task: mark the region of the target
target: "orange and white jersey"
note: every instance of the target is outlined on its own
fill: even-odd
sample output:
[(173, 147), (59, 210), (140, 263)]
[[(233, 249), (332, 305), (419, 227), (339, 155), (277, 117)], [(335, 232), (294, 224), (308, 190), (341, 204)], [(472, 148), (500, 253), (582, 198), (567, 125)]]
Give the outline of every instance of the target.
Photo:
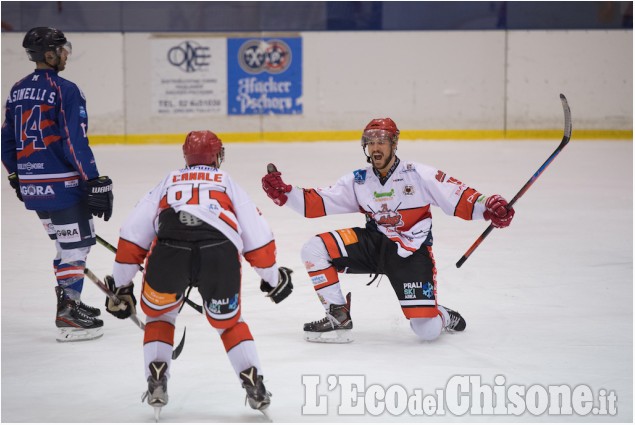
[(248, 195), (225, 171), (210, 166), (195, 166), (171, 172), (139, 201), (120, 229), (120, 236), (113, 274), (117, 286), (126, 285), (132, 278), (144, 260), (157, 234), (159, 212), (172, 207), (176, 212), (185, 211), (216, 228), (227, 237), (261, 277), (275, 287), (278, 282), (278, 270), (276, 262), (276, 249), (274, 237), (270, 227)]
[(361, 212), (376, 225), (378, 230), (398, 245), (399, 256), (407, 257), (424, 245), (432, 245), (431, 227), (432, 223), (431, 205), (439, 207), (444, 213), (462, 218), (466, 220), (483, 219), (485, 196), (454, 178), (435, 168), (417, 163), (397, 160), (388, 175), (380, 180), (372, 167), (357, 170), (340, 178), (334, 185), (326, 188), (306, 189), (295, 187), (287, 194), (288, 198), (286, 205), (308, 218), (321, 217), (326, 215)]

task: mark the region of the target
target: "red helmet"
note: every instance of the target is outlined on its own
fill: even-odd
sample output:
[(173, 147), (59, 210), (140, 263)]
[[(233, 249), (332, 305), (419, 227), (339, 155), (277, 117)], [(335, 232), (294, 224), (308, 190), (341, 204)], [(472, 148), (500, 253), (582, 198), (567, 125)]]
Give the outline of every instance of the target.
[(378, 118), (370, 121), (365, 128), (362, 137), (362, 147), (364, 147), (367, 140), (373, 136), (378, 137), (384, 136), (389, 138), (393, 144), (397, 142), (400, 132), (395, 122), (390, 118)]
[(224, 148), (220, 140), (213, 132), (207, 131), (193, 131), (188, 134), (183, 145), (183, 153), (187, 166), (200, 165), (212, 165), (218, 168), (224, 159)]

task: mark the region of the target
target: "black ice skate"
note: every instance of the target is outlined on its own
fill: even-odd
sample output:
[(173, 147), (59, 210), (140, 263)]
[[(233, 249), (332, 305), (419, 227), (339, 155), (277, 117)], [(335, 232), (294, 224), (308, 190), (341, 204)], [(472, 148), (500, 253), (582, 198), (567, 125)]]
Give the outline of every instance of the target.
[(331, 304), (325, 318), (320, 320), (304, 324), (305, 340), (311, 342), (338, 343), (347, 343), (353, 341), (352, 334), (353, 323), (351, 319), (350, 311), (351, 301), (351, 293), (346, 296), (347, 303), (341, 305)]
[(263, 383), (263, 376), (258, 374), (257, 368), (253, 366), (240, 372), (240, 378), (242, 382), (242, 386), (246, 391), (246, 400), (252, 409), (263, 411), (269, 406), (271, 394), (267, 391)]
[(149, 364), (150, 374), (147, 381), (148, 383), (148, 390), (142, 395), (142, 401), (147, 399), (147, 403), (154, 408), (155, 416), (155, 421), (158, 421), (161, 409), (164, 406), (168, 403), (167, 384), (168, 379), (166, 375), (167, 369), (167, 362), (154, 361)]
[(59, 331), (59, 336), (55, 339), (59, 342), (65, 342), (89, 340), (95, 339), (103, 336), (103, 321), (94, 317), (87, 315), (79, 306), (79, 302), (68, 298), (63, 288), (56, 285), (57, 305), (57, 311), (55, 323)]
[(448, 332), (457, 332), (464, 331), (466, 327), (466, 322), (464, 318), (457, 312), (446, 307), (442, 307), (448, 312), (450, 318), (449, 322), (444, 324), (444, 329)]
[(101, 311), (99, 308), (90, 306), (80, 301), (79, 304), (79, 308), (82, 312), (88, 316), (93, 318), (98, 317), (101, 315)]

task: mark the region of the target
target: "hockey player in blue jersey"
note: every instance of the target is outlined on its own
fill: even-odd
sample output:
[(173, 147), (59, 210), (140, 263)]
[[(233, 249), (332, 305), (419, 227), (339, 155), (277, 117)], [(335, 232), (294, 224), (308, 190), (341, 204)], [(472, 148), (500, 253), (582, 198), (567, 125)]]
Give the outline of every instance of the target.
[(23, 42), (28, 58), (37, 64), (35, 71), (16, 83), (12, 88), (7, 99), (5, 117), (1, 133), (2, 161), (8, 173), (9, 182), (27, 209), (35, 211), (56, 246), (56, 256), (53, 263), (56, 278), (57, 312), (55, 322), (59, 332), (57, 340), (61, 342), (94, 339), (103, 335), (103, 321), (97, 318), (101, 310), (85, 305), (80, 299), (83, 286), (85, 262), (91, 247), (96, 242), (92, 216), (103, 217), (107, 222), (112, 214), (113, 199), (111, 178), (100, 175), (88, 141), (88, 122), (84, 95), (77, 85), (59, 76), (59, 72), (64, 70), (71, 51), (71, 45), (60, 30), (46, 27), (37, 27), (28, 31)]

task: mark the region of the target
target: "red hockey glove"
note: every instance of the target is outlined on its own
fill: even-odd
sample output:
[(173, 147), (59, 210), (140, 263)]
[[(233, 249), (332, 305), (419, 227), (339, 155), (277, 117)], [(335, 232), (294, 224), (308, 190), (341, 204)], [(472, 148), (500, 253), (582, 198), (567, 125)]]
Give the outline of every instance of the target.
[(281, 177), (281, 173), (277, 170), (273, 164), (269, 164), (268, 170), (276, 170), (267, 173), (262, 179), (262, 186), (268, 197), (272, 199), (278, 206), (282, 206), (286, 203), (288, 198), (286, 194), (292, 190), (292, 186), (284, 183)]
[(497, 228), (504, 228), (510, 225), (515, 213), (513, 208), (508, 208), (508, 203), (504, 198), (499, 195), (492, 195), (487, 199), (485, 204), (486, 210), (483, 217), (487, 220), (491, 220), (493, 226)]

